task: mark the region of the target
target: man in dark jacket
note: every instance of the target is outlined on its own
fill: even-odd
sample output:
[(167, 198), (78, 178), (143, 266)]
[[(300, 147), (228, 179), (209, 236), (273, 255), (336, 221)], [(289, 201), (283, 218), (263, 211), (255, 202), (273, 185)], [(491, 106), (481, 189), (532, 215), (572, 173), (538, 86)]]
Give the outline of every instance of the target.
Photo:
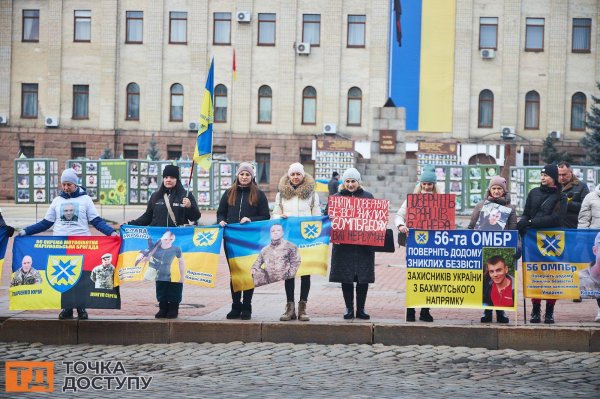
[(578, 224), (578, 217), (583, 200), (589, 192), (587, 185), (574, 176), (570, 164), (563, 161), (558, 164), (558, 178), (559, 182), (562, 186), (562, 194), (566, 201), (567, 206), (566, 213), (563, 219), (563, 227), (568, 228), (577, 228)]
[(337, 193), (338, 192), (339, 184), (339, 173), (335, 171), (334, 171), (332, 175), (332, 177), (328, 183), (328, 191), (329, 195), (333, 195)]

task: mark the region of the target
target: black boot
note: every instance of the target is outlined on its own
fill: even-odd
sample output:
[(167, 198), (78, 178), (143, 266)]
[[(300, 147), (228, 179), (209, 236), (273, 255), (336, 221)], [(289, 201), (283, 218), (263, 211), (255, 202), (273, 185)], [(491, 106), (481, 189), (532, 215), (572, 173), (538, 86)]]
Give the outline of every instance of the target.
[(251, 304), (242, 304), (241, 307), (241, 311), (240, 316), (241, 320), (249, 320), (251, 319), (252, 309)]
[(488, 323), (492, 322), (493, 314), (492, 310), (487, 309), (483, 311), (485, 312), (484, 313), (480, 320), (482, 324), (483, 323)]
[(346, 312), (344, 313), (343, 318), (348, 320), (349, 319), (354, 319), (355, 315), (354, 316), (354, 311), (353, 307), (349, 308), (346, 308)]
[(544, 317), (544, 323), (547, 324), (554, 324), (553, 311), (554, 313), (554, 304), (549, 304), (551, 303), (546, 302), (546, 309)]
[(370, 315), (365, 312), (364, 309), (365, 308), (357, 308), (356, 313), (356, 318), (362, 319), (364, 320), (368, 320), (370, 319)]
[(429, 322), (433, 322), (434, 320), (432, 316), (429, 311), (429, 308), (421, 308), (419, 320), (422, 321)]
[(506, 324), (510, 321), (503, 310), (496, 310), (496, 318), (498, 323)]
[(416, 315), (415, 308), (407, 308), (406, 311), (406, 321), (409, 322), (415, 322), (416, 320)]
[(159, 302), (159, 311), (155, 314), (155, 318), (165, 318), (167, 317), (168, 307), (168, 302), (164, 301), (163, 302)]
[(345, 304), (346, 308), (343, 318), (347, 320), (354, 319), (355, 316), (354, 311), (354, 285), (351, 283), (342, 283), (341, 285)]
[(166, 316), (167, 319), (175, 319), (178, 317), (179, 303), (169, 302), (168, 304), (168, 308)]
[(227, 319), (239, 319), (241, 315), (241, 310), (242, 304), (240, 303), (232, 303), (232, 307), (231, 310), (226, 316)]
[(533, 307), (532, 309), (530, 322), (535, 324), (540, 323), (541, 319), (541, 304), (539, 303), (533, 303)]
[(85, 308), (77, 308), (77, 313), (79, 321), (80, 320), (87, 320), (88, 318), (88, 314)]
[(366, 320), (370, 319), (370, 315), (364, 311), (366, 300), (368, 289), (368, 284), (362, 283), (357, 283), (356, 288), (356, 299), (357, 305), (356, 314), (356, 318)]
[(60, 320), (69, 319), (73, 319), (73, 309), (62, 309), (58, 317)]

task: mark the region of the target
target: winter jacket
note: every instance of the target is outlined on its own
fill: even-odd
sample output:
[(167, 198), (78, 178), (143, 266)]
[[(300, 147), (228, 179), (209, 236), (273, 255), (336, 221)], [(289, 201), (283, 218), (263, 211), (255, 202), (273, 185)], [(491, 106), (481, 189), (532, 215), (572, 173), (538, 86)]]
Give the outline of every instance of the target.
[[(239, 223), (242, 218), (247, 217), (252, 221), (270, 220), (270, 213), (267, 199), (265, 195), (262, 191), (258, 190), (258, 202), (256, 206), (252, 206), (249, 202), (250, 187), (244, 187), (236, 185), (228, 189), (221, 198), (217, 212), (217, 223), (224, 221), (227, 223)], [(233, 206), (229, 206), (227, 199), (229, 191), (234, 189), (237, 190), (236, 202)]]
[(328, 191), (329, 195), (332, 195), (338, 192), (339, 186), (339, 179), (337, 178), (331, 178), (328, 183)]
[(488, 189), (486, 201), (480, 201), (475, 207), (471, 216), (470, 223), (469, 221), (468, 229), (474, 229), (478, 220), (479, 220), (481, 211), (484, 205), (487, 201), (503, 206), (508, 207), (511, 209), (505, 228), (505, 230), (517, 230), (517, 222), (516, 209), (515, 205), (510, 205), (510, 194), (505, 192), (504, 196), (499, 198), (493, 198), (490, 194)]
[(523, 213), (517, 225), (517, 228), (523, 236), (528, 228), (540, 229), (545, 228), (557, 228), (562, 226), (562, 220), (566, 211), (566, 201), (561, 200), (560, 186), (556, 187), (550, 187), (542, 185), (530, 191), (527, 197)]
[(289, 216), (319, 216), (322, 214), (318, 195), (315, 191), (315, 182), (313, 178), (310, 174), (306, 174), (302, 183), (296, 187), (292, 185), (287, 174), (280, 179), (278, 187), (279, 191), (276, 196), (275, 202), (275, 206), (273, 210), (273, 219), (280, 218), (282, 214)]
[(568, 228), (577, 228), (578, 224), (578, 218), (584, 198), (589, 194), (589, 189), (585, 183), (580, 182), (574, 175), (570, 182), (563, 186), (562, 191), (563, 196), (566, 197), (566, 214), (563, 220), (563, 227)]
[[(364, 246), (352, 244), (334, 244), (331, 257), (331, 267), (329, 279), (330, 282), (347, 283), (352, 283), (356, 280), (359, 283), (374, 283), (375, 279), (374, 269), (375, 261), (374, 251), (368, 246)], [(354, 192), (343, 189), (334, 196), (348, 196), (362, 198), (373, 198), (372, 194), (360, 188)]]
[[(71, 194), (61, 191), (59, 195), (54, 198), (43, 220), (25, 228), (25, 235), (33, 235), (49, 229), (53, 225), (53, 236), (87, 236), (91, 235), (89, 228), (90, 223), (98, 230), (106, 235), (110, 235), (115, 231), (98, 214), (95, 206), (83, 187), (78, 187), (76, 191)], [(65, 209), (74, 211), (72, 217), (66, 215)]]
[[(153, 193), (148, 202), (146, 211), (138, 218), (127, 223), (131, 225), (150, 226), (181, 226), (192, 222), (196, 222), (201, 216), (195, 197), (184, 189), (179, 179), (175, 187), (169, 190), (162, 184), (160, 189)], [(164, 193), (166, 193), (174, 215), (176, 219), (174, 223), (169, 214), (164, 198)], [(182, 201), (186, 196), (192, 204), (189, 208), (184, 208)]]
[(584, 197), (578, 217), (578, 223), (577, 228), (581, 228), (600, 229), (600, 185), (593, 191)]

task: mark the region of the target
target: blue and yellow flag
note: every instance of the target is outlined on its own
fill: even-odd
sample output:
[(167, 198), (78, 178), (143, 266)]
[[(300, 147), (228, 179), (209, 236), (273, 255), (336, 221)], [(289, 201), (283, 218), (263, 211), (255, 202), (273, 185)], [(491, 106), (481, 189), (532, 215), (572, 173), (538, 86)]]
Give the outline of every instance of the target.
[(196, 227), (179, 227), (175, 228), (122, 225), (120, 231), (123, 241), (120, 251), (115, 281), (117, 285), (123, 282), (144, 280), (182, 282), (208, 287), (214, 287), (217, 272), (219, 255), (222, 242), (222, 229), (219, 225)]
[(193, 159), (195, 163), (206, 170), (210, 169), (212, 162), (213, 130), (214, 110), (213, 104), (214, 84), (214, 58), (211, 63), (204, 91), (199, 120), (200, 126), (196, 142)]
[(0, 275), (2, 275), (2, 268), (4, 260), (6, 250), (9, 237), (8, 238), (6, 227), (0, 227)]
[(313, 217), (289, 217), (285, 219), (279, 219), (241, 224), (227, 224), (224, 235), (225, 247), (231, 274), (233, 288), (236, 292), (299, 276), (316, 274), (325, 275), (327, 271), (330, 237), (330, 221), (328, 217), (317, 216)]

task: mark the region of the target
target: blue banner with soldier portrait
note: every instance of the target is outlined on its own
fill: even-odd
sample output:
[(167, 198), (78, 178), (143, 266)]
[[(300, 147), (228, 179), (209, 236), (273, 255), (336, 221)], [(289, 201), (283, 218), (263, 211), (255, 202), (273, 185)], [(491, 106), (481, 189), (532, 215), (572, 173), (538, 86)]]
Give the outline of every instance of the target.
[(313, 217), (291, 217), (259, 222), (228, 224), (225, 228), (224, 238), (225, 242), (225, 249), (231, 273), (233, 288), (236, 292), (299, 276), (316, 274), (325, 275), (327, 272), (331, 225), (328, 216), (315, 216)]
[(570, 229), (536, 230), (527, 230), (523, 243), (524, 296), (530, 298), (559, 299), (600, 298), (600, 230), (594, 229)]

